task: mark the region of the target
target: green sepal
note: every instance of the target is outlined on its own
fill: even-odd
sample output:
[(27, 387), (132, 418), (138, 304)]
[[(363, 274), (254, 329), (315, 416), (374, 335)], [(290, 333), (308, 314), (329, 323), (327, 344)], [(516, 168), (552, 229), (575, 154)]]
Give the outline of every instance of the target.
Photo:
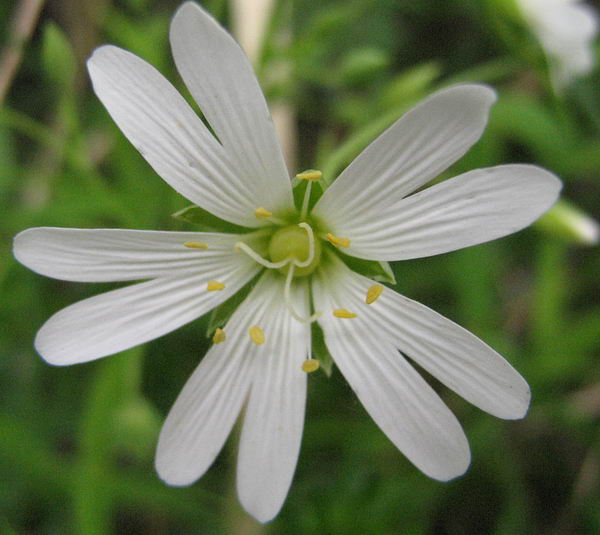
[(321, 328), (316, 322), (312, 322), (311, 328), (312, 358), (319, 360), (320, 365), (319, 369), (323, 371), (328, 378), (330, 378), (333, 370), (333, 359), (325, 343), (323, 330)]
[(247, 227), (240, 226), (221, 219), (200, 207), (195, 205), (191, 205), (171, 215), (174, 218), (189, 223), (197, 227), (199, 231), (212, 232), (235, 233), (243, 233), (248, 231)]
[(344, 254), (339, 249), (336, 251), (338, 255), (351, 270), (377, 281), (395, 285), (397, 284), (395, 276), (389, 262), (385, 261), (379, 261), (367, 260), (349, 256)]
[(238, 307), (246, 298), (256, 283), (257, 276), (238, 291), (223, 303), (211, 311), (208, 321), (206, 333), (206, 336), (210, 338), (213, 335), (216, 328), (222, 328), (227, 322)]

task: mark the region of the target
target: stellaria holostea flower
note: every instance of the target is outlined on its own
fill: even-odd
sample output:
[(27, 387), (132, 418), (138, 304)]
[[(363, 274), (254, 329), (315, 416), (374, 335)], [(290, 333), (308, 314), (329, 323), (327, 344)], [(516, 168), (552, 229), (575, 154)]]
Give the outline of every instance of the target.
[(163, 179), (198, 206), (247, 230), (243, 233), (165, 232), (125, 230), (34, 228), (15, 237), (15, 257), (40, 274), (71, 281), (107, 281), (150, 280), (84, 300), (55, 314), (39, 331), (34, 345), (49, 363), (63, 365), (96, 359), (156, 338), (210, 311), (257, 277), (257, 282), (226, 324), (215, 331), (213, 345), (179, 395), (160, 434), (156, 460), (157, 473), (170, 485), (189, 485), (201, 476), (215, 459), (242, 408), (246, 406), (238, 456), (237, 487), (242, 505), (260, 521), (269, 521), (279, 511), (290, 485), (299, 453), (303, 425), (307, 374), (318, 365), (311, 357), (311, 332), (320, 325), (330, 354), (370, 414), (395, 445), (425, 474), (444, 481), (462, 474), (471, 460), (467, 440), (456, 418), (405, 357), (409, 357), (476, 406), (500, 418), (522, 418), (528, 407), (530, 395), (526, 382), (499, 354), (456, 324), (347, 267), (353, 257), (365, 264), (430, 256), (491, 240), (526, 227), (556, 200), (561, 184), (551, 173), (531, 165), (508, 165), (473, 171), (413, 193), (462, 156), (481, 135), (496, 95), (484, 85), (463, 85), (441, 90), (410, 111), (373, 142), (314, 203), (309, 196), (321, 174), (314, 170), (297, 175), (306, 191), (297, 204), (263, 96), (246, 58), (231, 37), (195, 3), (185, 3), (172, 20), (170, 38), (177, 67), (215, 134), (216, 138), (169, 83), (153, 67), (128, 52), (110, 45), (96, 49), (88, 64), (95, 91), (124, 133)]
[(525, 19), (542, 46), (548, 58), (554, 85), (557, 89), (563, 88), (574, 78), (590, 72), (596, 63), (593, 42), (598, 32), (598, 18), (596, 12), (589, 6), (578, 0), (516, 0)]

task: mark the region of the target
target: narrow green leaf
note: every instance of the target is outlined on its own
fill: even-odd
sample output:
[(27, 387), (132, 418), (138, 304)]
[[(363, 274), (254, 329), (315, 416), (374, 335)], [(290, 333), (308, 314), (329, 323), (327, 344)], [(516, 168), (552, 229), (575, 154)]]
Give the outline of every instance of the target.
[(45, 25), (43, 33), (42, 49), (43, 67), (46, 75), (49, 80), (57, 85), (61, 90), (70, 86), (72, 83), (76, 72), (77, 64), (71, 44), (63, 31), (53, 22), (50, 22)]

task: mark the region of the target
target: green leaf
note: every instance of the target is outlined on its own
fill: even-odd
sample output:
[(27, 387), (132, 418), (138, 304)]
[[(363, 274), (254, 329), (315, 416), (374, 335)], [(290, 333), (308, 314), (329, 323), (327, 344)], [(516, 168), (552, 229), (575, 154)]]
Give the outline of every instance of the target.
[(376, 281), (388, 283), (394, 285), (397, 283), (392, 269), (390, 265), (387, 261), (372, 261), (349, 256), (342, 254), (338, 249), (337, 253), (347, 266), (354, 271)]
[(43, 33), (42, 50), (43, 67), (46, 75), (49, 80), (57, 85), (60, 90), (70, 87), (73, 81), (76, 71), (77, 62), (70, 42), (62, 30), (54, 22), (50, 22), (45, 25)]
[(403, 71), (387, 84), (383, 92), (381, 103), (381, 109), (387, 109), (398, 106), (404, 106), (422, 98), (431, 91), (435, 82), (440, 76), (442, 72), (442, 66), (437, 62), (431, 61)]
[(197, 227), (199, 231), (210, 232), (239, 233), (247, 232), (247, 228), (226, 221), (221, 219), (200, 207), (192, 205), (172, 214), (173, 218), (189, 223)]
[(320, 326), (315, 321), (311, 325), (312, 358), (319, 360), (320, 364), (320, 368), (328, 378), (331, 376), (333, 368), (333, 359), (325, 343), (324, 334)]

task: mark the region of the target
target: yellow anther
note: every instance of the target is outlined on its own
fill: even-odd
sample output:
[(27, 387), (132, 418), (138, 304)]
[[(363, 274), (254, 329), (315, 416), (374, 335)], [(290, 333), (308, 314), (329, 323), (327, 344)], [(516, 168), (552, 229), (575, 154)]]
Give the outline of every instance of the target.
[(342, 309), (337, 309), (333, 311), (333, 315), (338, 318), (356, 318), (357, 314), (354, 313), (347, 310), (348, 309), (340, 308)]
[(204, 242), (200, 242), (188, 241), (183, 243), (183, 245), (188, 248), (204, 250), (208, 249), (208, 244)]
[(383, 291), (384, 287), (381, 285), (375, 284), (370, 287), (367, 291), (365, 302), (370, 305), (378, 299)]
[(307, 170), (297, 174), (296, 178), (303, 180), (312, 181), (317, 181), (322, 178), (322, 172), (318, 170), (316, 170), (310, 169), (312, 170)]
[(214, 344), (218, 344), (224, 342), (226, 339), (226, 335), (224, 330), (220, 328), (217, 328), (213, 336), (212, 340)]
[(226, 285), (216, 280), (212, 280), (207, 283), (207, 290), (210, 291), (220, 291), (224, 289)]
[(263, 207), (260, 207), (255, 210), (255, 214), (257, 218), (261, 219), (262, 218), (271, 217), (273, 214), (267, 210)]
[(319, 360), (313, 359), (306, 359), (303, 363), (301, 367), (302, 371), (306, 373), (311, 373), (319, 369), (320, 365), (320, 364)]
[(257, 344), (255, 345), (260, 345), (264, 344), (265, 340), (265, 336), (263, 331), (259, 326), (255, 325), (253, 325), (249, 330), (248, 332), (251, 339), (253, 343)]
[(333, 244), (339, 247), (349, 247), (350, 245), (350, 240), (347, 238), (337, 237), (330, 233), (327, 233), (326, 236), (327, 240)]

